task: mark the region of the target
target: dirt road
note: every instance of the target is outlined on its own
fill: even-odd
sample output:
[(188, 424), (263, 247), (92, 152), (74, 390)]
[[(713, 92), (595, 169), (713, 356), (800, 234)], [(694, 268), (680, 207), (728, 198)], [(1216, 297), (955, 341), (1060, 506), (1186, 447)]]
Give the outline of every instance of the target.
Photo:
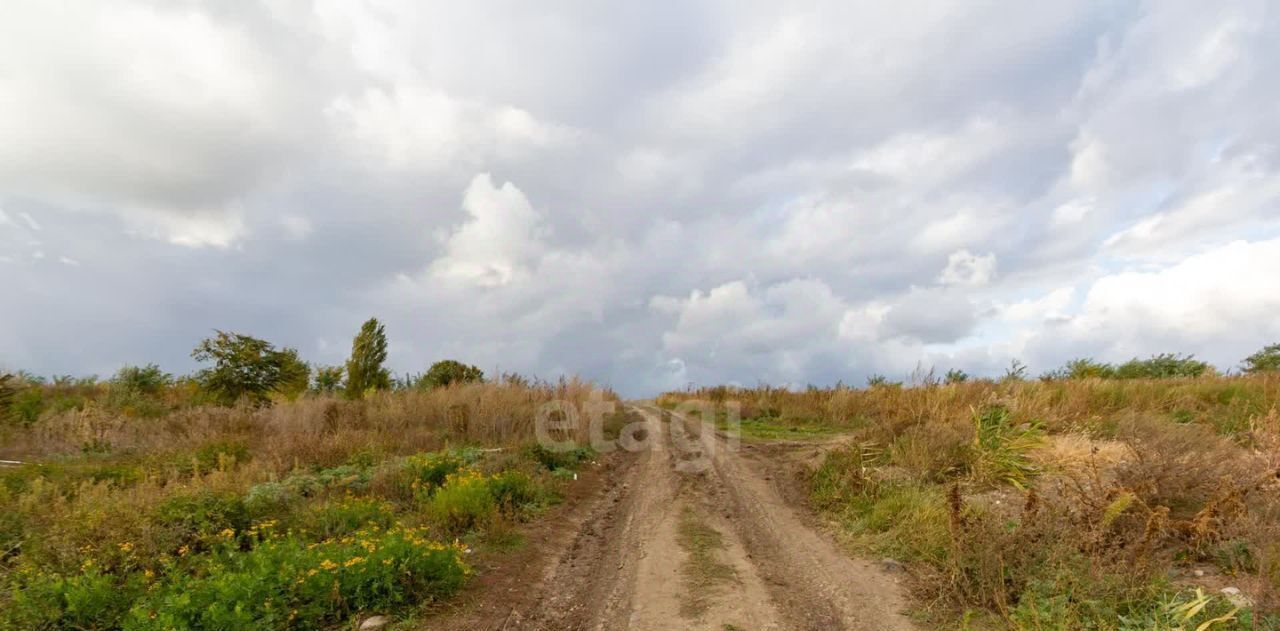
[(761, 463), (737, 450), (725, 437), (699, 423), (646, 406), (638, 406), (644, 422), (628, 433), (636, 453), (628, 454), (595, 498), (564, 523), (558, 537), (549, 536), (543, 544), (551, 556), (540, 569), (524, 568), (527, 584), (509, 587), (510, 599), (465, 622), (473, 628), (571, 630), (670, 630), (913, 629), (902, 613), (903, 601), (897, 577), (868, 562), (852, 560), (787, 504)]

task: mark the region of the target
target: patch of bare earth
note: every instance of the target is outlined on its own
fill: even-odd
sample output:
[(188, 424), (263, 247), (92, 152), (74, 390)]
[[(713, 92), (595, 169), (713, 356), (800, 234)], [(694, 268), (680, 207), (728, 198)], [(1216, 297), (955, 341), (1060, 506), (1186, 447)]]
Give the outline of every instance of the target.
[(784, 498), (796, 493), (791, 474), (779, 470), (765, 447), (741, 447), (704, 425), (645, 406), (638, 408), (644, 419), (625, 432), (637, 453), (619, 455), (594, 492), (555, 526), (545, 526), (547, 538), (519, 552), (520, 558), (486, 570), (507, 574), (478, 589), (477, 603), (440, 626), (432, 619), (432, 628), (459, 629), (633, 630), (912, 629), (904, 614), (904, 596), (898, 578), (875, 564), (849, 558), (807, 516)]

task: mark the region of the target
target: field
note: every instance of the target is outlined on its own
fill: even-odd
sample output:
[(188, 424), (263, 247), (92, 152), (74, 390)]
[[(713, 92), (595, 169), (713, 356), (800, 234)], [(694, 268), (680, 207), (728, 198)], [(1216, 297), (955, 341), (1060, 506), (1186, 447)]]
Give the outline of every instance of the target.
[[(576, 405), (613, 396), (577, 381), (533, 385), (520, 380), (379, 392), (354, 400), (316, 393), (270, 405), (212, 405), (182, 382), (123, 392), (120, 383), (57, 381), (20, 390), (0, 444), (0, 459), (26, 462), (0, 469), (0, 629), (148, 629), (333, 628), (355, 623), (372, 614), (391, 614), (407, 629), (449, 601), (476, 573), (472, 560), (520, 547), (523, 524), (543, 518), (572, 491), (576, 469), (588, 468), (589, 451), (552, 452), (536, 446), (534, 424), (538, 406), (556, 399)], [(35, 409), (28, 422), (18, 412)]]
[(1280, 376), (1272, 375), (1159, 379), (1019, 379), (914, 386), (884, 384), (862, 389), (711, 388), (664, 394), (658, 402), (669, 408), (688, 401), (708, 401), (721, 411), (717, 423), (725, 428), (725, 403), (739, 404), (744, 442), (776, 441), (815, 454), (800, 472), (811, 503), (827, 520), (850, 554), (906, 566), (915, 616), (929, 626), (1032, 629), (1280, 628)]
[[(452, 364), (419, 380), (423, 385), (390, 384), (343, 394), (316, 385), (230, 400), (211, 396), (207, 382), (169, 378), (150, 368), (124, 370), (112, 380), (30, 380), (7, 390), (0, 459), (19, 462), (0, 469), (0, 629), (345, 629), (384, 615), (395, 629), (911, 629), (1280, 629), (1280, 375), (1135, 378), (1072, 376), (901, 385), (878, 381), (866, 388), (709, 388), (666, 393), (653, 402), (626, 402), (585, 382), (532, 383), (512, 376), (489, 381)], [(564, 413), (614, 403), (600, 436), (585, 424), (564, 424)], [(556, 451), (539, 442), (539, 413), (578, 447)]]

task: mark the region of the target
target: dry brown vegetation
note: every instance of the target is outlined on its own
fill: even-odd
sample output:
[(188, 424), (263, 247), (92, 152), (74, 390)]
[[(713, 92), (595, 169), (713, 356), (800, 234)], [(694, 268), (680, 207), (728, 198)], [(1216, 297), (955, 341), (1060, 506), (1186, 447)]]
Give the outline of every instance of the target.
[[(164, 411), (138, 415), (111, 403), (109, 385), (79, 385), (76, 406), (51, 406), (33, 423), (9, 424), (0, 443), (0, 458), (26, 461), (27, 465), (0, 469), (0, 611), (0, 623), (32, 628), (160, 628), (164, 623), (186, 628), (232, 628), (248, 619), (267, 629), (341, 621), (365, 606), (399, 607), (455, 589), (464, 562), (435, 559), (437, 540), (481, 542), (527, 514), (527, 507), (553, 499), (560, 481), (553, 468), (573, 465), (583, 454), (552, 454), (532, 447), (539, 408), (554, 400), (580, 408), (590, 400), (617, 397), (576, 379), (555, 383), (471, 383), (433, 389), (378, 392), (354, 401), (328, 396), (308, 396), (269, 407), (190, 405), (179, 384), (150, 398)], [(269, 601), (252, 603), (253, 618), (218, 617), (192, 604), (192, 619), (147, 618), (146, 613), (166, 592), (204, 594), (216, 602), (224, 585), (261, 586)], [(374, 547), (404, 545), (407, 554), (422, 554), (415, 580), (436, 581), (428, 586), (403, 584), (370, 600), (364, 582), (385, 579), (355, 574), (361, 567), (360, 546)], [(344, 591), (291, 592), (295, 587), (271, 587), (271, 562), (297, 567), (322, 563), (313, 545), (358, 559), (338, 568)], [(288, 624), (272, 617), (272, 601), (286, 592), (313, 622)], [(155, 609), (162, 614), (184, 611), (171, 603)], [(261, 575), (238, 575), (253, 562)]]
[[(855, 550), (903, 559), (912, 569), (919, 606), (932, 621), (1029, 628), (1193, 628), (1217, 618), (1210, 628), (1276, 628), (1280, 622), (1280, 403), (1280, 375), (1253, 376), (1170, 379), (1017, 381), (803, 390), (714, 388), (665, 394), (660, 401), (668, 405), (691, 399), (741, 403), (743, 419), (767, 419), (772, 426), (823, 426), (839, 431), (839, 439), (809, 480), (815, 504), (834, 520)], [(1219, 589), (1237, 587), (1245, 599), (1228, 600)]]

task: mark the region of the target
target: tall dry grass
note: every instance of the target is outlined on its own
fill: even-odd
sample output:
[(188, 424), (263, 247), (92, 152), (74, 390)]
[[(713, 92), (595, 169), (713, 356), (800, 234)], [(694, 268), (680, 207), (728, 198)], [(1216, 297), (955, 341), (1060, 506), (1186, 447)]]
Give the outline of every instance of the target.
[[(850, 543), (865, 553), (894, 556), (909, 563), (920, 604), (936, 623), (953, 623), (960, 618), (1014, 628), (1194, 628), (1220, 615), (1213, 628), (1280, 628), (1280, 374), (1182, 379), (1018, 381), (792, 390), (771, 387), (698, 389), (664, 394), (659, 401), (668, 405), (691, 399), (740, 403), (743, 418), (765, 419), (770, 424), (820, 425), (839, 430), (835, 446), (809, 479), (814, 504), (836, 520)], [(1253, 602), (1238, 608), (1216, 592), (1227, 584), (1238, 588)]]
[[(497, 446), (533, 440), (539, 411), (556, 400), (579, 410), (593, 400), (616, 399), (616, 395), (576, 378), (553, 383), (472, 383), (428, 390), (407, 390), (378, 393), (354, 402), (333, 396), (307, 397), (265, 408), (202, 406), (183, 408), (155, 417), (134, 417), (91, 401), (80, 409), (46, 413), (31, 427), (11, 429), (0, 451), (8, 459), (31, 460), (81, 453), (137, 455), (184, 451), (217, 442), (241, 444), (255, 460), (268, 462), (281, 471), (300, 464), (331, 466), (361, 451), (384, 455), (408, 454), (458, 444)], [(585, 425), (574, 438), (587, 441)]]

